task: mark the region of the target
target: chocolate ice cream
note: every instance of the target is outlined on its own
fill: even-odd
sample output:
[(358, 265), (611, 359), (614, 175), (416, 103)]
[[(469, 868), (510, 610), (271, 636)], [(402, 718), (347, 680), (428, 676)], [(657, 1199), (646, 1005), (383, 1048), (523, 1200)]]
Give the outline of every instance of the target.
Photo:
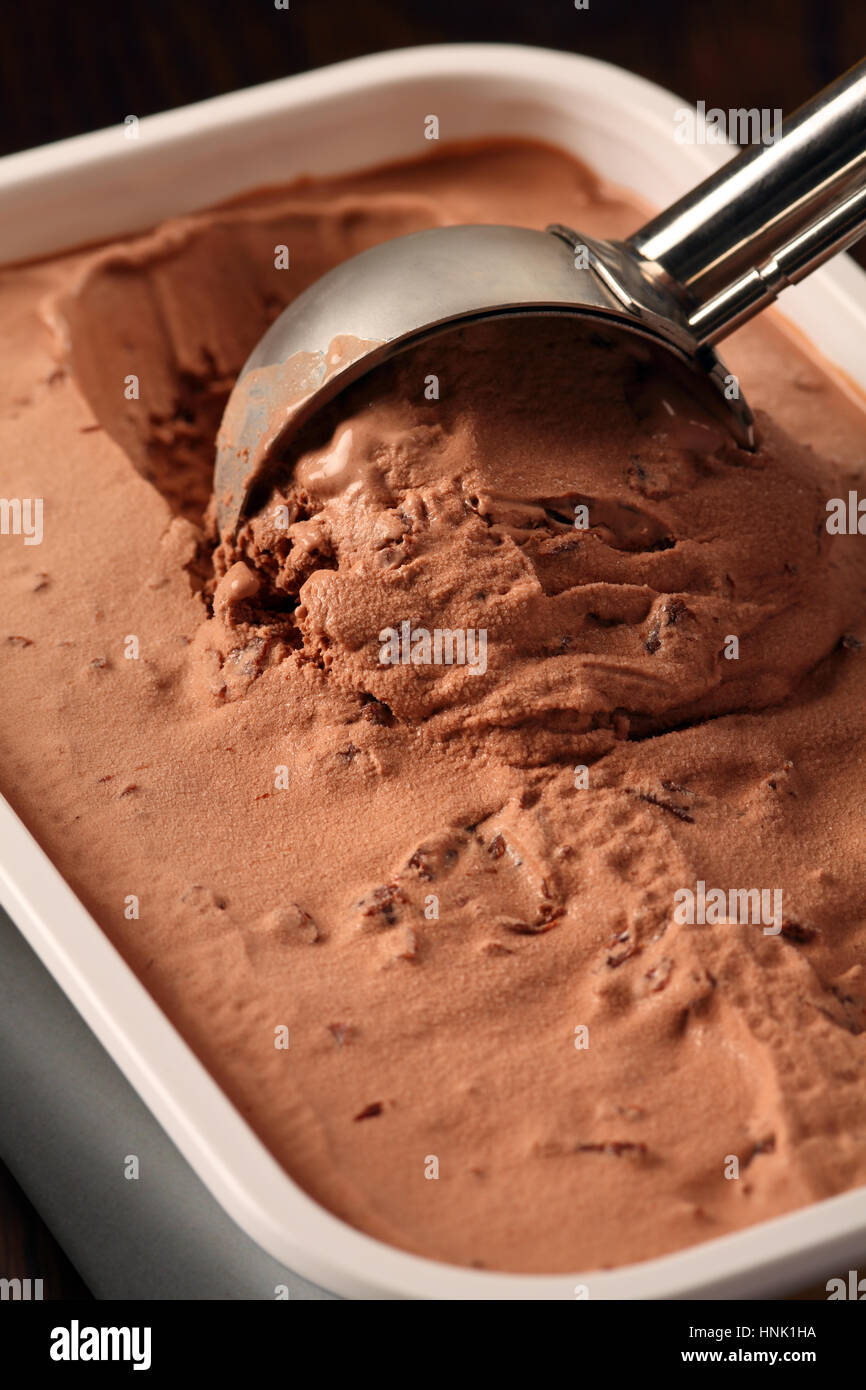
[(741, 329), (724, 353), (757, 412), (758, 450), (740, 451), (683, 385), (607, 332), (552, 318), (494, 323), (441, 337), (362, 378), (305, 429), (237, 538), (218, 534), (211, 485), (215, 434), (234, 377), (281, 307), (333, 263), (385, 237), (449, 222), (570, 223), (590, 235), (625, 236), (647, 213), (564, 154), (534, 143), (501, 140), (365, 174), (266, 191), (124, 242), (0, 272), (5, 334), (0, 392), (4, 494), (44, 500), (43, 543), (0, 537), (4, 595), (0, 786), (113, 941), (277, 1158), (313, 1197), (357, 1228), (410, 1251), (478, 1268), (551, 1273), (623, 1265), (721, 1235), (866, 1182), (866, 835), (862, 815), (866, 554), (862, 536), (828, 531), (827, 502), (862, 486), (866, 417), (850, 389), (775, 317)]

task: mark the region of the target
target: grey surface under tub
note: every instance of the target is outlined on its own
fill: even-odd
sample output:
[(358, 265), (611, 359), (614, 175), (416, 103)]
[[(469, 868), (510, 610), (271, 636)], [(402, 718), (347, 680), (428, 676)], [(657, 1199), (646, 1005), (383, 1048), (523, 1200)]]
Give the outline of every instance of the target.
[[(247, 1236), (217, 1203), (94, 1036), (7, 915), (0, 908), (0, 1155), (98, 1299), (275, 1300), (279, 1286), (288, 1286), (290, 1299), (317, 1300), (337, 1297), (284, 1268)], [(125, 1156), (138, 1155), (141, 1173), (137, 1181), (124, 1178)]]

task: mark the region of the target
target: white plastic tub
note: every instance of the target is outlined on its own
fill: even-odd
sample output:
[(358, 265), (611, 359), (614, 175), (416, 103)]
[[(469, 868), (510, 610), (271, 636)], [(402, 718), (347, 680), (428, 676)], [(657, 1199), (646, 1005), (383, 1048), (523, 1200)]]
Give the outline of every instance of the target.
[[(119, 127), (0, 160), (0, 262), (14, 261), (146, 228), (165, 216), (193, 210), (250, 188), (307, 173), (342, 172), (419, 152), (423, 118), (436, 113), (443, 141), (489, 134), (536, 136), (571, 150), (611, 180), (659, 207), (678, 196), (729, 155), (725, 148), (676, 144), (674, 112), (685, 104), (637, 77), (590, 59), (519, 47), (462, 45), (419, 48), (357, 60), (142, 120), (137, 141)], [(144, 989), (10, 808), (0, 797), (0, 898), (34, 949), (200, 1177), (233, 1219), (274, 1258), (331, 1291), (352, 1298), (517, 1299), (766, 1297), (800, 1287), (827, 1271), (845, 1273), (866, 1250), (866, 1188), (678, 1254), (611, 1272), (548, 1276), (512, 1276), (446, 1266), (392, 1249), (353, 1230), (307, 1198), (269, 1154)], [(866, 389), (866, 275), (843, 257), (786, 295), (783, 309), (823, 353)]]

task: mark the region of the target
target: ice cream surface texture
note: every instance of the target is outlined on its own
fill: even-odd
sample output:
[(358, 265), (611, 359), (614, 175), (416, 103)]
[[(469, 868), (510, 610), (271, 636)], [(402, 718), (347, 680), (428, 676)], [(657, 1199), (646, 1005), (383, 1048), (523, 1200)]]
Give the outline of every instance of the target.
[(607, 333), (558, 318), (507, 320), (441, 337), (364, 377), (309, 425), (238, 537), (217, 537), (211, 487), (215, 435), (230, 388), (248, 353), (282, 306), (328, 267), (378, 240), (454, 222), (569, 223), (591, 235), (625, 236), (644, 213), (563, 153), (532, 143), (500, 140), (365, 174), (272, 189), (116, 244), (0, 271), (0, 437), (6, 498), (43, 499), (42, 543), (2, 535), (1, 788), (98, 921), (274, 1155), (315, 1199), (364, 1232), (412, 1252), (484, 1269), (553, 1273), (611, 1267), (677, 1250), (866, 1183), (866, 824), (863, 817), (866, 540), (827, 529), (827, 503), (862, 486), (866, 419), (860, 407), (777, 319), (742, 329), (724, 353), (757, 412), (759, 449), (740, 452), (681, 386)]

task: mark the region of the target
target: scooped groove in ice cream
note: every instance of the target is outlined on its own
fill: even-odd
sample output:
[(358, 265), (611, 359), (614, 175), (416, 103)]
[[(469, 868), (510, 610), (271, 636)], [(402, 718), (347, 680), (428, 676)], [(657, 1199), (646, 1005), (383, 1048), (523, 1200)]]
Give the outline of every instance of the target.
[[(447, 151), (397, 167), (266, 191), (120, 244), (0, 272), (0, 447), (8, 496), (44, 499), (43, 544), (0, 536), (4, 613), (0, 642), (0, 785), (133, 968), (272, 1152), (313, 1198), (362, 1231), (407, 1250), (477, 1268), (563, 1274), (563, 1297), (573, 1298), (574, 1274), (648, 1258), (725, 1234), (866, 1182), (866, 823), (862, 817), (866, 568), (863, 537), (827, 531), (827, 500), (862, 489), (866, 415), (776, 319), (749, 324), (724, 350), (758, 416), (758, 451), (736, 450), (684, 390), (634, 351), (563, 320), (507, 321), (437, 339), (360, 380), (305, 429), (236, 539), (217, 536), (211, 486), (215, 438), (231, 387), (251, 350), (286, 302), (337, 261), (389, 236), (452, 222), (570, 223), (592, 235), (624, 237), (647, 215), (563, 153), (511, 139)], [(780, 927), (734, 916), (748, 894), (781, 908)], [(727, 904), (722, 921), (703, 910), (716, 893)], [(279, 245), (291, 246), (291, 271), (274, 262)]]

